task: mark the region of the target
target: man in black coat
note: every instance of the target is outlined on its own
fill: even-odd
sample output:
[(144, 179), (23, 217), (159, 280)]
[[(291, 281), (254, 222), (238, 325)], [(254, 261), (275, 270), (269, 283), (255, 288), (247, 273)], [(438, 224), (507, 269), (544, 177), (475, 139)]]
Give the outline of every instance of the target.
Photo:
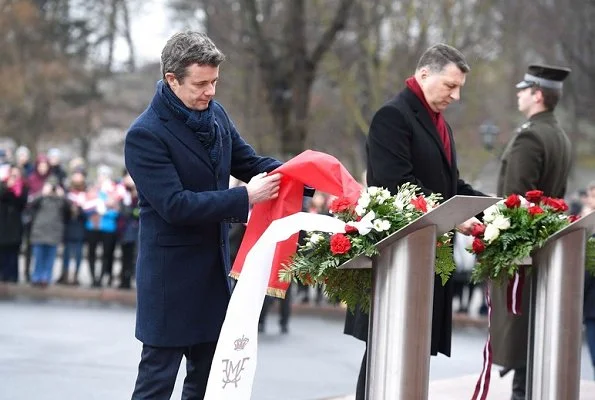
[[(137, 304), (136, 337), (144, 344), (133, 399), (170, 399), (182, 357), (186, 357), (186, 373), (182, 399), (203, 399), (215, 348), (231, 294), (229, 275), (231, 269), (228, 232), (230, 223), (247, 222), (249, 205), (277, 198), (280, 180), (280, 174), (265, 175), (281, 165), (279, 161), (258, 155), (241, 137), (223, 107), (213, 99), (223, 55), (206, 35), (196, 32), (182, 32), (170, 38), (162, 51), (161, 60), (163, 79), (158, 83), (155, 95), (147, 109), (134, 122), (126, 135), (125, 150), (126, 167), (136, 184), (140, 214), (139, 247), (137, 265)], [(228, 188), (230, 175), (249, 183), (242, 187)]]
[[(453, 47), (443, 44), (437, 44), (425, 51), (419, 61), (414, 75), (406, 80), (406, 88), (377, 111), (372, 120), (367, 141), (367, 185), (385, 187), (395, 194), (403, 183), (410, 182), (420, 187), (424, 194), (440, 193), (445, 200), (457, 195), (483, 195), (459, 178), (453, 134), (442, 113), (449, 105), (460, 98), (460, 92), (470, 68), (461, 53)], [(450, 281), (444, 287), (440, 280), (436, 279), (434, 289), (431, 348), (431, 354), (435, 356), (439, 352), (449, 356), (451, 348), (452, 314), (452, 289)], [(354, 314), (347, 312), (345, 333), (367, 342), (369, 315), (358, 310)], [(357, 385), (356, 400), (365, 399), (366, 355), (365, 353)], [(475, 217), (457, 227), (462, 233), (469, 234), (473, 226), (479, 222)]]

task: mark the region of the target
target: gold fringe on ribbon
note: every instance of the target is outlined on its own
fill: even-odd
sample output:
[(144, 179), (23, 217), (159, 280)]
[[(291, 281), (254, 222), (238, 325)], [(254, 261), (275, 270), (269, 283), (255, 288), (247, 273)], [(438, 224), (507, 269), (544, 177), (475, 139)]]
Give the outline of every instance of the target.
[(267, 288), (267, 295), (268, 295), (282, 299), (285, 299), (286, 294), (286, 290), (276, 288), (272, 288), (271, 287)]
[(230, 272), (229, 276), (234, 279), (238, 280), (240, 276), (240, 273), (233, 271), (231, 272)]
[[(276, 297), (281, 299), (285, 299), (286, 295), (286, 290), (275, 288), (273, 288), (269, 287), (266, 294), (270, 296)], [(240, 276), (240, 273), (232, 271), (229, 275), (232, 278), (238, 280)]]

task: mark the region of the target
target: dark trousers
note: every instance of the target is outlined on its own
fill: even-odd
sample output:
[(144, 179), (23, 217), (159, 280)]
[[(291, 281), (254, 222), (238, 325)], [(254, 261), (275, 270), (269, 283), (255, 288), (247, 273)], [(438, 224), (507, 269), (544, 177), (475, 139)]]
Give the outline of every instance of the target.
[(74, 259), (75, 263), (75, 280), (78, 275), (83, 256), (83, 252), (84, 240), (68, 240), (64, 242), (63, 254), (62, 275), (65, 280), (68, 276), (68, 273), (71, 259)]
[(366, 381), (367, 365), (367, 346), (363, 356), (362, 364), (361, 365), (356, 388), (356, 393), (355, 400), (365, 400)]
[(127, 289), (131, 288), (131, 279), (133, 275), (135, 270), (136, 260), (136, 242), (127, 242), (120, 244), (121, 250), (121, 261), (122, 265), (121, 276), (120, 288)]
[(511, 400), (525, 400), (526, 392), (526, 385), (527, 369), (524, 367), (514, 369), (514, 374), (512, 384), (512, 395)]
[[(101, 282), (104, 275), (108, 275), (108, 286), (111, 285), (114, 255), (117, 238), (117, 233), (104, 232), (93, 230), (91, 231), (87, 231), (88, 255), (88, 261), (91, 275), (93, 279), (93, 286), (97, 287), (101, 286)], [(102, 266), (101, 273), (97, 277), (96, 264), (96, 254), (97, 246), (100, 242), (102, 246)]]
[(138, 374), (132, 400), (170, 399), (174, 386), (182, 358), (185, 355), (187, 374), (183, 385), (182, 400), (203, 400), (205, 393), (210, 369), (216, 346), (216, 342), (210, 342), (187, 347), (156, 347), (143, 345)]
[(291, 309), (291, 287), (289, 287), (286, 292), (286, 296), (285, 299), (280, 299), (269, 296), (266, 296), (263, 305), (259, 319), (259, 325), (262, 329), (264, 327), (268, 313), (272, 304), (275, 299), (279, 301), (280, 309), (280, 325), (283, 330), (287, 330), (288, 326)]
[(19, 245), (15, 245), (13, 246), (0, 246), (0, 281), (7, 282), (12, 282), (16, 283), (18, 280), (18, 271)]
[(24, 230), (23, 234), (25, 263), (24, 267), (25, 275), (25, 281), (30, 283), (32, 274), (32, 249), (30, 240), (31, 228), (31, 222), (23, 224), (23, 228)]
[[(459, 298), (459, 307), (458, 311), (466, 313), (469, 311), (469, 307), (471, 303), (473, 293), (476, 286), (475, 284), (468, 281), (462, 280), (458, 280), (454, 279), (453, 282), (453, 298)], [(464, 287), (468, 287), (467, 301), (465, 302), (463, 298)]]
[(587, 343), (591, 358), (592, 365), (595, 370), (595, 318), (585, 320), (586, 332), (586, 337)]

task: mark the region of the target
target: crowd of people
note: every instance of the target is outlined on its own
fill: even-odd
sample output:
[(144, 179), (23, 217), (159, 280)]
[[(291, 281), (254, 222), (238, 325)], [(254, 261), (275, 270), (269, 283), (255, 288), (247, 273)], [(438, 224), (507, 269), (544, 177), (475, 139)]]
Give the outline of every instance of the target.
[[(17, 282), (23, 279), (35, 286), (45, 287), (53, 283), (68, 285), (80, 285), (79, 274), (85, 252), (85, 247), (92, 287), (109, 287), (117, 283), (119, 288), (130, 289), (135, 268), (139, 213), (137, 206), (137, 195), (134, 183), (126, 171), (116, 177), (112, 168), (103, 164), (97, 168), (92, 180), (83, 158), (75, 158), (64, 164), (62, 158), (62, 150), (53, 147), (45, 153), (39, 153), (33, 161), (28, 147), (20, 146), (14, 152), (10, 149), (0, 149), (0, 281)], [(114, 277), (114, 255), (119, 245), (122, 267), (118, 277)], [(60, 252), (62, 261), (59, 273), (53, 271)], [(24, 263), (24, 276), (19, 273), (19, 265), (21, 258)], [(59, 275), (55, 283), (52, 279), (54, 275)], [(97, 262), (101, 254), (101, 265)]]

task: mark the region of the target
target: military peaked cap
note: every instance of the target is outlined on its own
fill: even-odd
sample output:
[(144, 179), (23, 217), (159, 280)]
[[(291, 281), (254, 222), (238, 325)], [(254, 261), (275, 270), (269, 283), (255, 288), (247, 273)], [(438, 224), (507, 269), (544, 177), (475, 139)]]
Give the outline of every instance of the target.
[(524, 76), (523, 80), (516, 85), (516, 89), (523, 89), (534, 86), (551, 89), (562, 89), (563, 85), (563, 81), (569, 74), (571, 70), (569, 68), (534, 64), (529, 66), (527, 72)]

